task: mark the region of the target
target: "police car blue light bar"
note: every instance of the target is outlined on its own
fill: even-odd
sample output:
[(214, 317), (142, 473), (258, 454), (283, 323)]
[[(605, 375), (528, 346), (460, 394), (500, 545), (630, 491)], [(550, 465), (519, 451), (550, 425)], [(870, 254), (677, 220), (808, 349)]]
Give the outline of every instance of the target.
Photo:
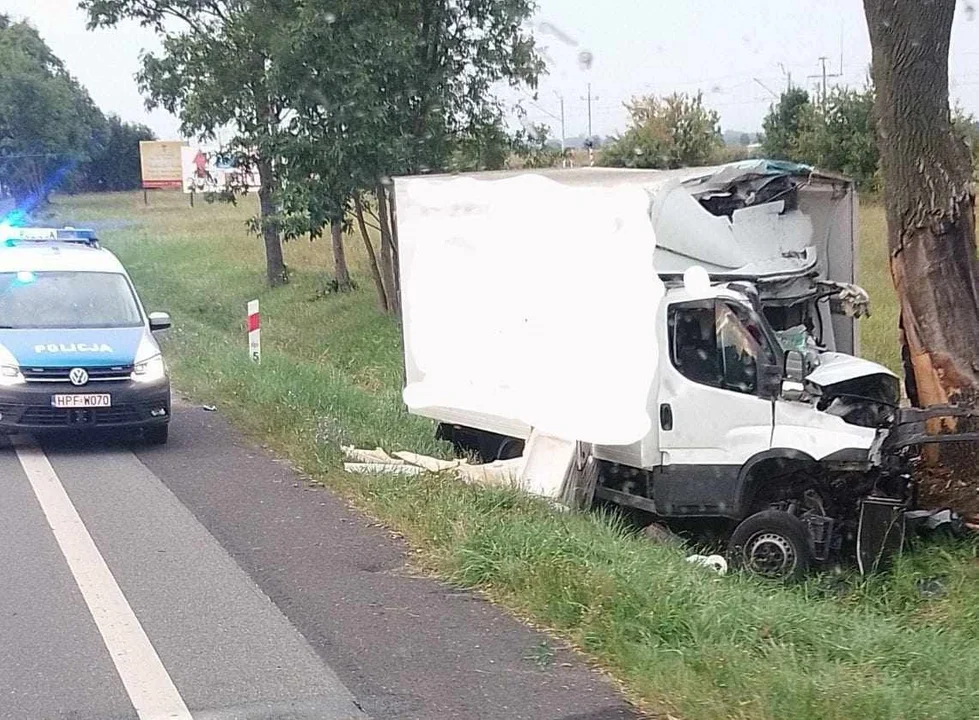
[(0, 239), (9, 245), (21, 242), (74, 242), (94, 246), (98, 245), (97, 233), (93, 229), (59, 228), (17, 227), (0, 228)]

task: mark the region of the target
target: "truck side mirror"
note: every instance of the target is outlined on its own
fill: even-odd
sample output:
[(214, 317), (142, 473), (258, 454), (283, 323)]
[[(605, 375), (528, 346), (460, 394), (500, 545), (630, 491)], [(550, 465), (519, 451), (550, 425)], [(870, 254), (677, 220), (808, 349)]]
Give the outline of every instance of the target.
[(792, 349), (784, 351), (783, 360), (783, 375), (786, 379), (802, 383), (805, 375), (805, 357), (801, 351)]

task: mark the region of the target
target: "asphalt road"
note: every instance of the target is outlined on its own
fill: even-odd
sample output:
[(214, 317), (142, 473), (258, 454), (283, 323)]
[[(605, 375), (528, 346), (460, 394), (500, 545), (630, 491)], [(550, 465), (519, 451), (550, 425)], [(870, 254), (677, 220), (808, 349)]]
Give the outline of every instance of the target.
[(241, 439), (216, 413), (178, 404), (168, 447), (155, 448), (58, 438), (17, 438), (0, 451), (0, 719), (79, 720), (234, 720), (476, 719), (483, 720), (616, 720), (635, 717), (610, 683), (576, 656), (473, 595), (406, 572), (404, 546), (321, 488), (308, 487), (288, 466)]

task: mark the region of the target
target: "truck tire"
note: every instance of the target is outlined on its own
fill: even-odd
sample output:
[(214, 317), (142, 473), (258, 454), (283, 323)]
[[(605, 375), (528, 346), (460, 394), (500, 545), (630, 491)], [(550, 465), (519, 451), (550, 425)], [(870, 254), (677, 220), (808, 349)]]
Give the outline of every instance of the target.
[(739, 524), (730, 538), (728, 551), (729, 561), (732, 566), (761, 577), (786, 581), (800, 580), (807, 574), (813, 562), (813, 557), (808, 528), (800, 519), (786, 512), (770, 509), (752, 515)]

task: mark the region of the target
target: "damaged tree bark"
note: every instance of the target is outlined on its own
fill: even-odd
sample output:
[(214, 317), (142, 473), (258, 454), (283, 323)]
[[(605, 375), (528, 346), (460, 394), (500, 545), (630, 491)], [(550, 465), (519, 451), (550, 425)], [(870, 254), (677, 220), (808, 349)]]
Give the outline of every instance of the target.
[[(934, 0), (926, 4), (896, 0), (863, 0), (873, 49), (873, 77), (877, 94), (875, 106), (887, 218), (891, 273), (900, 303), (901, 331), (909, 397), (918, 406), (953, 403), (975, 407), (979, 398), (979, 271), (977, 267), (971, 159), (964, 141), (953, 131), (948, 94), (948, 57), (955, 0)], [(979, 479), (974, 478), (979, 456), (973, 447), (953, 444), (942, 448), (940, 460), (957, 479), (956, 487), (967, 481), (968, 492), (950, 494), (950, 483), (930, 499), (942, 500), (964, 513), (979, 510)]]

